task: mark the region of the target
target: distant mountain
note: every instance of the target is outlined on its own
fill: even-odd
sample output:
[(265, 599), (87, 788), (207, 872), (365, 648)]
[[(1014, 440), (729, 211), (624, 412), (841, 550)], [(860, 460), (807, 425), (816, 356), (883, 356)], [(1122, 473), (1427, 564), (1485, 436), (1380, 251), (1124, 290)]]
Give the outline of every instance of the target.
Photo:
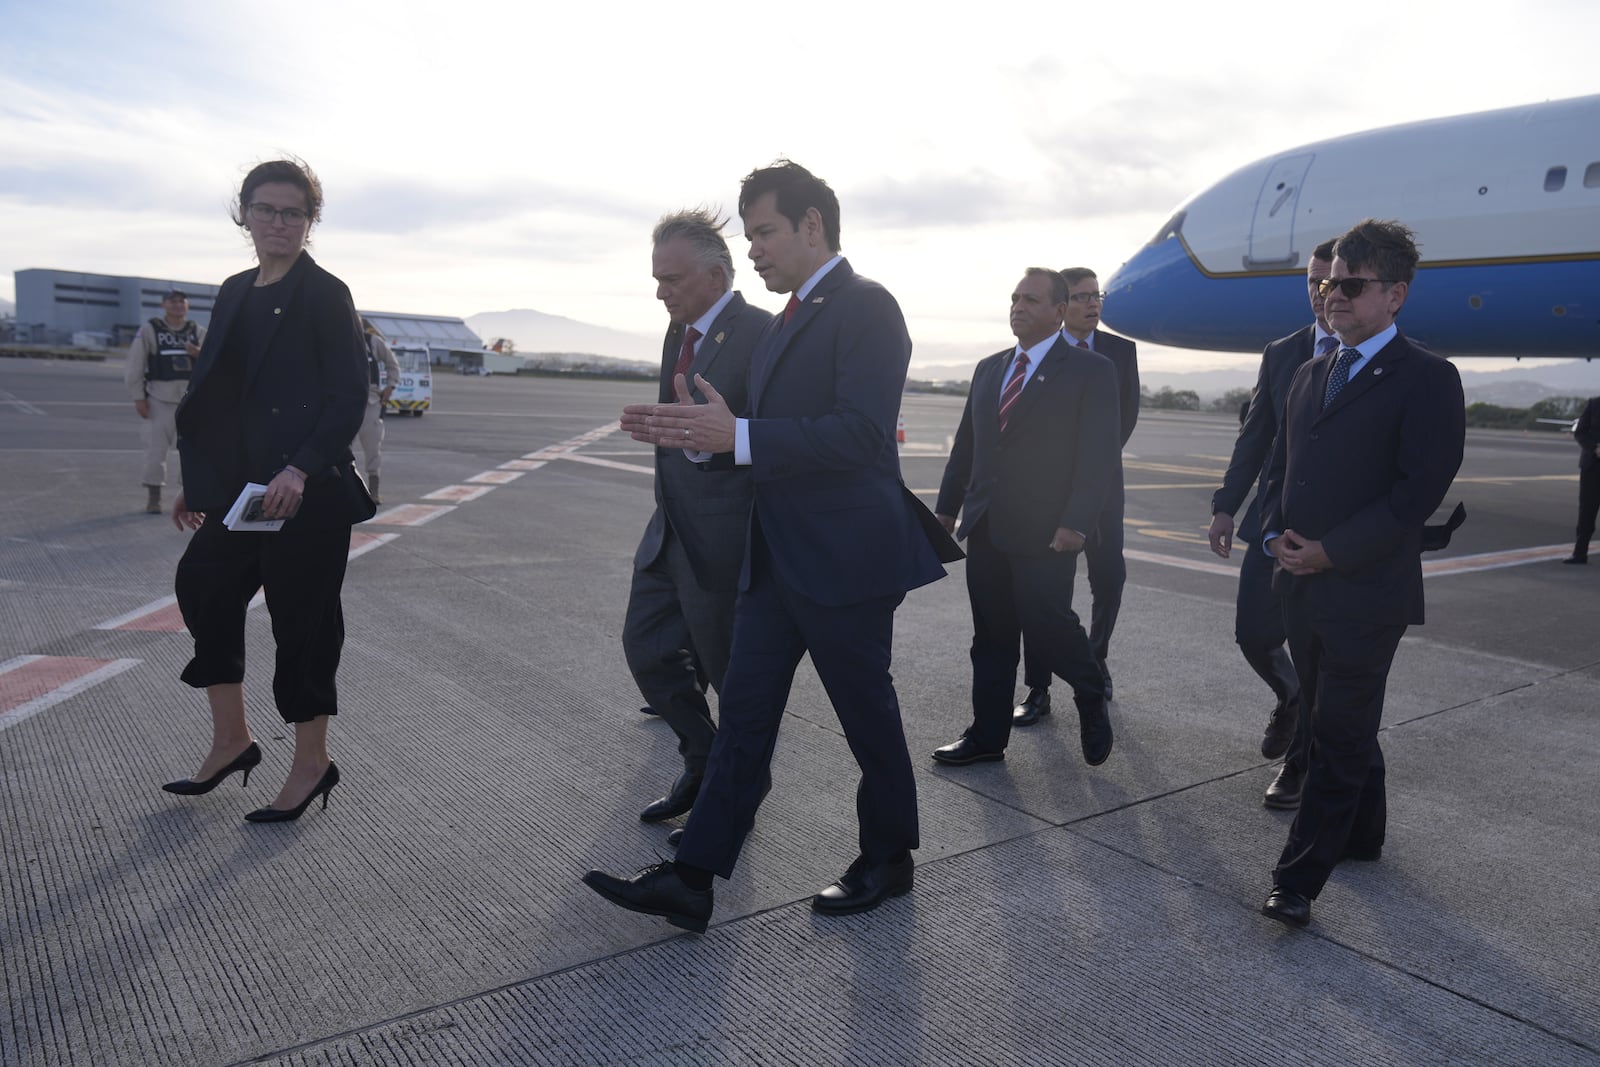
[(514, 340), (518, 355), (533, 356), (543, 353), (579, 353), (627, 361), (644, 361), (654, 364), (660, 360), (661, 338), (603, 327), (530, 309), (517, 309), (503, 311), (478, 313), (465, 319), (468, 326), (488, 343), (499, 336)]

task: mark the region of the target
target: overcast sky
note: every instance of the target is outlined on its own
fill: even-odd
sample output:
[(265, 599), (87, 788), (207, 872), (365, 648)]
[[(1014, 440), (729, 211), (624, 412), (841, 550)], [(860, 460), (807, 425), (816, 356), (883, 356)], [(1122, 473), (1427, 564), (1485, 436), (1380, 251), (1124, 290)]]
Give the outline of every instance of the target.
[[(1596, 92), (1600, 5), (1591, 0), (1524, 0), (1518, 4), (1273, 2), (931, 5), (854, 2), (534, 5), (280, 0), (272, 4), (0, 0), (0, 297), (13, 298), (13, 271), (37, 267), (215, 282), (251, 265), (249, 246), (226, 212), (248, 165), (286, 151), (308, 160), (325, 183), (326, 210), (312, 247), (319, 261), (348, 282), (362, 308), (453, 315), (526, 307), (620, 329), (655, 332), (666, 322), (649, 277), (649, 229), (663, 211), (704, 203), (733, 210), (740, 177), (784, 154), (826, 178), (841, 196), (843, 248), (855, 266), (897, 294), (917, 341), (972, 343), (975, 359), (1007, 343), (1007, 296), (1025, 266), (1092, 265), (1105, 278), (1153, 234), (1182, 199), (1247, 162), (1306, 142), (1394, 123)], [(1215, 366), (1216, 359), (1168, 356), (1140, 351), (1151, 369)], [(783, 303), (743, 269), (735, 284), (769, 309)], [(743, 237), (733, 238), (736, 266), (745, 266)]]

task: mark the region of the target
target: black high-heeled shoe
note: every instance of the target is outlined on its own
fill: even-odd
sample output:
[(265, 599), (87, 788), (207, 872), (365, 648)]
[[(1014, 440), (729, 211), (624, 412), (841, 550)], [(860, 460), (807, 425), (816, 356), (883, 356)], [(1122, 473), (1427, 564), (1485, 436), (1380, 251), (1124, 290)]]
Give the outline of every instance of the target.
[(198, 781), (187, 778), (163, 784), (161, 788), (171, 793), (182, 795), (200, 795), (208, 793), (218, 786), (225, 778), (237, 771), (243, 771), (242, 786), (247, 786), (250, 773), (262, 760), (262, 753), (257, 743), (253, 741), (238, 756), (208, 779)]
[(291, 809), (277, 809), (269, 806), (249, 812), (244, 816), (247, 821), (260, 823), (290, 821), (297, 820), (312, 802), (320, 795), (322, 799), (322, 810), (326, 809), (329, 796), (333, 787), (339, 783), (340, 775), (337, 766), (331, 762), (328, 769), (317, 784), (297, 806)]

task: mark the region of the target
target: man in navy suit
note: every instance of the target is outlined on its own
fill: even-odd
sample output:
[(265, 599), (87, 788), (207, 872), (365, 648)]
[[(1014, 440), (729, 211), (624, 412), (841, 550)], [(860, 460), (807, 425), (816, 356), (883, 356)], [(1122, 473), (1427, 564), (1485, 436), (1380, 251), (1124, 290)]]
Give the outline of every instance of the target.
[[(666, 794), (643, 809), (640, 819), (657, 822), (688, 812), (698, 792), (715, 733), (706, 694), (706, 682), (721, 692), (731, 643), (735, 599), (751, 499), (749, 469), (702, 472), (678, 447), (656, 448), (655, 508), (637, 550), (622, 640), (628, 664), (645, 702), (671, 726), (678, 738), (684, 769)], [(672, 401), (678, 374), (710, 380), (732, 407), (744, 408), (751, 353), (771, 314), (748, 304), (732, 286), (734, 270), (721, 219), (702, 209), (663, 216), (653, 231), (652, 270), (670, 321), (663, 347), (659, 401)]]
[(1334, 240), (1316, 246), (1308, 263), (1307, 278), (1313, 323), (1266, 346), (1247, 413), (1235, 443), (1222, 487), (1214, 493), (1208, 536), (1213, 553), (1224, 559), (1230, 556), (1235, 529), (1233, 518), (1254, 484), (1257, 490), (1237, 529), (1243, 548), (1236, 602), (1235, 638), (1244, 657), (1277, 698), (1259, 749), (1268, 760), (1290, 755), (1266, 791), (1263, 803), (1268, 808), (1291, 810), (1299, 805), (1310, 741), (1309, 716), (1300, 716), (1301, 690), (1286, 645), (1282, 606), (1272, 587), (1273, 562), (1260, 544), (1260, 514), (1270, 452), (1279, 430), (1285, 397), (1298, 368), (1312, 358), (1335, 350), (1339, 346), (1326, 321), (1320, 286), (1331, 270)]
[(1580, 448), (1579, 464), (1580, 472), (1579, 513), (1573, 554), (1562, 562), (1568, 564), (1583, 565), (1587, 563), (1588, 549), (1595, 530), (1597, 513), (1600, 513), (1600, 396), (1588, 401), (1573, 428), (1573, 434)]
[(1326, 318), (1342, 343), (1337, 353), (1312, 359), (1293, 377), (1270, 463), (1261, 521), (1266, 547), (1280, 566), (1289, 641), (1313, 735), (1301, 803), (1274, 873), (1274, 885), (1262, 913), (1287, 925), (1305, 925), (1311, 905), (1339, 861), (1379, 859), (1386, 829), (1385, 766), (1378, 738), (1387, 674), (1406, 626), (1425, 622), (1421, 560), (1425, 522), (1442, 501), (1463, 458), (1465, 426), (1463, 391), (1455, 366), (1404, 337), (1394, 325), (1415, 273), (1418, 255), (1411, 232), (1401, 224), (1368, 219), (1337, 239), (1329, 277), (1322, 284)]
[(1071, 344), (1058, 332), (1069, 289), (1061, 273), (1030, 267), (1011, 295), (1010, 322), (1017, 344), (982, 360), (976, 369), (934, 511), (942, 524), (954, 532), (959, 511), (969, 551), (967, 578), (974, 623), (971, 652), (973, 721), (958, 740), (933, 752), (934, 759), (953, 766), (1002, 759), (1010, 735), (1019, 643), (1025, 635), (1030, 653), (1074, 687), (1084, 757), (1091, 766), (1105, 762), (1113, 745), (1102, 674), (1071, 602), (1077, 555), (1085, 548), (1115, 477), (1120, 449), (1116, 372), (1106, 358)]
[(712, 913), (712, 875), (729, 877), (770, 781), (769, 767), (795, 669), (808, 652), (863, 773), (857, 791), (860, 854), (840, 879), (813, 898), (816, 911), (838, 914), (866, 910), (911, 889), (918, 825), (914, 778), (889, 669), (894, 612), (907, 591), (943, 577), (942, 561), (960, 554), (901, 480), (894, 432), (912, 346), (898, 304), (883, 287), (856, 274), (839, 253), (839, 206), (826, 182), (783, 159), (744, 178), (738, 205), (754, 266), (770, 291), (792, 294), (787, 309), (764, 330), (753, 356), (746, 418), (736, 417), (710, 382), (695, 379), (708, 402), (695, 406), (679, 381), (679, 404), (625, 408), (622, 426), (637, 439), (712, 454), (711, 466), (749, 466), (755, 487), (730, 660), (720, 702), (720, 722), (707, 769), (674, 862), (658, 864), (625, 879), (592, 870), (583, 880), (612, 903), (703, 932)]
[[(1107, 661), (1110, 639), (1119, 613), (1126, 572), (1124, 553), (1124, 525), (1125, 497), (1121, 453), (1136, 425), (1141, 400), (1136, 343), (1098, 328), (1103, 297), (1095, 271), (1081, 266), (1062, 270), (1069, 296), (1062, 315), (1065, 343), (1100, 354), (1110, 361), (1116, 374), (1120, 443), (1113, 461), (1112, 476), (1100, 513), (1095, 517), (1082, 552), (1091, 596), (1089, 640), (1102, 677), (1105, 699), (1112, 700), (1113, 688)], [(1050, 712), (1050, 669), (1043, 659), (1029, 651), (1024, 640), (1024, 681), (1029, 693), (1014, 712), (1014, 725), (1031, 725)]]

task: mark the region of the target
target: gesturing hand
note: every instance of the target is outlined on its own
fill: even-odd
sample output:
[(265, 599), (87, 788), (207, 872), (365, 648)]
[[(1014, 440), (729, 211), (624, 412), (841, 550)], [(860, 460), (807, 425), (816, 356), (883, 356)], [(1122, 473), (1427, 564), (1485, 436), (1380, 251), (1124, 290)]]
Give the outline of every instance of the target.
[(656, 445), (709, 453), (728, 452), (734, 449), (735, 418), (721, 394), (702, 376), (696, 374), (695, 383), (707, 401), (701, 405), (695, 402), (683, 374), (674, 377), (674, 390), (678, 400), (672, 404), (629, 405), (624, 408), (619, 427), (636, 440)]

